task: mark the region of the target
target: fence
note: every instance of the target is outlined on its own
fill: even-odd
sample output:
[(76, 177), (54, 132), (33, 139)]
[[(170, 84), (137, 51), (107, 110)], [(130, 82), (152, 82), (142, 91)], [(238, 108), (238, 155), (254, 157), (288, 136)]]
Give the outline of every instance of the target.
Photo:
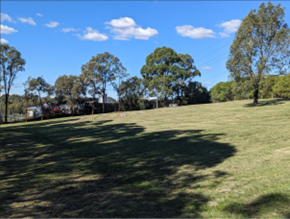
[[(7, 117), (7, 121), (10, 122), (15, 122), (22, 121), (26, 119), (26, 115), (24, 114), (8, 114)], [(0, 113), (0, 123), (4, 122), (5, 120), (5, 116)]]

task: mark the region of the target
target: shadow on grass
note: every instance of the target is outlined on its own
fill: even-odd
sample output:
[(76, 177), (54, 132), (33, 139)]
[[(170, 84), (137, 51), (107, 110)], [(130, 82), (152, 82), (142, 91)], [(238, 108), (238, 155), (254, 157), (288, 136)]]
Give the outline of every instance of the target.
[[(268, 99), (270, 100), (259, 101), (258, 104), (259, 104), (258, 107), (265, 106), (271, 106), (276, 105), (285, 104), (285, 101), (290, 101), (290, 99)], [(254, 103), (248, 103), (250, 104), (245, 104), (244, 107), (254, 107), (253, 104)]]
[(177, 130), (148, 132), (141, 126), (134, 123), (120, 124), (108, 124), (109, 120), (102, 120), (95, 123), (88, 121), (71, 124), (63, 124), (51, 122), (49, 126), (47, 122), (33, 125), (6, 127), (0, 137), (1, 144), (0, 151), (0, 164), (1, 168), (0, 177), (0, 216), (5, 217), (147, 217), (199, 217), (210, 197), (196, 191), (200, 183), (213, 178), (215, 183), (210, 185), (209, 188), (216, 186), (227, 176), (226, 172), (218, 171), (202, 175), (199, 170), (216, 166), (235, 154), (236, 149), (229, 144), (216, 142), (224, 134), (203, 134), (203, 130)]
[(261, 217), (263, 213), (267, 213), (272, 212), (273, 216), (278, 215), (277, 213), (282, 214), (284, 217), (289, 218), (290, 214), (289, 206), (290, 200), (288, 196), (282, 194), (276, 193), (272, 193), (274, 194), (270, 194), (264, 195), (251, 202), (247, 204), (234, 203), (226, 207), (225, 210), (231, 213), (238, 214), (245, 218), (254, 218)]

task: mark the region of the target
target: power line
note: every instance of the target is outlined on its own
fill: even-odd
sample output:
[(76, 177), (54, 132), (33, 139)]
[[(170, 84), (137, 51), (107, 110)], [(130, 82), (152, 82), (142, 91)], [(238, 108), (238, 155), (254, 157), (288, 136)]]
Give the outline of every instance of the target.
[[(212, 61), (218, 58), (219, 59), (213, 62), (206, 62), (199, 66), (214, 64), (215, 62), (216, 64), (216, 62), (221, 60), (227, 57), (228, 56), (222, 56), (224, 57), (218, 56), (220, 57), (217, 57), (211, 60)], [(227, 54), (225, 53), (223, 54), (221, 55), (223, 55)]]
[(231, 43), (227, 43), (227, 44), (223, 46), (218, 49), (207, 55), (202, 57), (202, 58), (195, 60), (198, 61), (199, 61), (203, 59), (216, 52), (217, 51), (218, 51), (226, 46), (227, 46)]
[(208, 80), (214, 78), (223, 74), (228, 73), (226, 70), (225, 72), (223, 72), (208, 78), (200, 82), (201, 83), (203, 83)]
[(220, 42), (226, 38), (224, 38), (219, 41), (213, 44), (202, 51), (194, 55), (194, 57), (202, 53), (212, 47)]

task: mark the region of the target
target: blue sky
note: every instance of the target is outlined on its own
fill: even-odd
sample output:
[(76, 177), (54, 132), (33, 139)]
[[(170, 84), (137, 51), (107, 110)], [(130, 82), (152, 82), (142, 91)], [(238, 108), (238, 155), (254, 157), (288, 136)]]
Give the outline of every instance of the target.
[[(243, 18), (248, 14), (251, 9), (257, 9), (262, 2), (256, 1), (208, 1), (204, 2), (194, 1), (175, 2), (171, 1), (138, 1), (134, 2), (130, 1), (123, 2), (115, 1), (63, 1), (59, 2), (51, 1), (1, 1), (1, 43), (7, 42), (21, 52), (22, 56), (26, 61), (26, 70), (18, 75), (11, 93), (22, 94), (23, 90), (22, 83), (30, 76), (35, 77), (42, 76), (53, 85), (58, 76), (65, 74), (79, 75), (81, 66), (89, 61), (92, 56), (106, 51), (118, 57), (131, 75), (141, 77), (140, 70), (145, 63), (146, 57), (158, 47), (166, 46), (172, 48), (178, 53), (188, 53), (194, 58), (196, 66), (201, 72), (201, 76), (194, 79), (201, 82), (209, 89), (217, 83), (228, 80), (228, 75), (225, 65), (230, 46), (234, 38), (234, 33)], [(290, 23), (290, 2), (282, 1), (281, 5), (286, 8), (286, 22)], [(116, 93), (109, 87), (108, 95), (116, 98)]]

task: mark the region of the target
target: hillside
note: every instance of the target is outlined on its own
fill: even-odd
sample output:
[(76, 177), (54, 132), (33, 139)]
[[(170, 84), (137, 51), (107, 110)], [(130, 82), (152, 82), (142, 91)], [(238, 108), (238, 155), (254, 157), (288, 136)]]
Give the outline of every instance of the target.
[(125, 112), (125, 116), (115, 113), (109, 113), (100, 119), (101, 113), (86, 117), (82, 116), (24, 123), (11, 124), (0, 127), (0, 203), (0, 216), (5, 217), (206, 217), (222, 218), (227, 217), (269, 217), (273, 218), (290, 217), (290, 171), (289, 167), (290, 149), (290, 100), (262, 100), (259, 107), (250, 107), (251, 100), (185, 106), (177, 108), (166, 108), (151, 110)]

